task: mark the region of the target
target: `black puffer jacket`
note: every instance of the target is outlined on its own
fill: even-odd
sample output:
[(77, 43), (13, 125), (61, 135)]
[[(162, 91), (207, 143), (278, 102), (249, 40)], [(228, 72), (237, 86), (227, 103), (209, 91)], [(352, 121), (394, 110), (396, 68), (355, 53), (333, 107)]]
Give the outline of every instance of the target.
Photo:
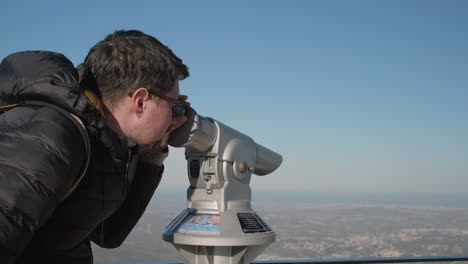
[(76, 115), (85, 123), (91, 142), (91, 161), (86, 174), (72, 194), (64, 200), (65, 194), (80, 175), (80, 169), (87, 157), (79, 127), (69, 118), (51, 107), (27, 105), (19, 106), (0, 114), (0, 263), (92, 263), (90, 240), (103, 247), (117, 247), (122, 243), (142, 215), (160, 180), (163, 169), (140, 161), (137, 155), (137, 145), (129, 139), (118, 135), (106, 126), (96, 108), (84, 94), (79, 81), (83, 79), (70, 61), (61, 54), (42, 51), (29, 51), (13, 54), (4, 59), (0, 65), (0, 106), (30, 101), (47, 102)]

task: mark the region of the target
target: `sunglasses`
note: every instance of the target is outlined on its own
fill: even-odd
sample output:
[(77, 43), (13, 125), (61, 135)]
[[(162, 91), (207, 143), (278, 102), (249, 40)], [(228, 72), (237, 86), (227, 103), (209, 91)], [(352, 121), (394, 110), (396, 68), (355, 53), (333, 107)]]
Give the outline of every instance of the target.
[[(175, 117), (179, 117), (185, 115), (186, 111), (187, 105), (184, 100), (175, 99), (164, 95), (158, 94), (149, 90), (148, 89), (149, 94), (155, 96), (164, 100), (168, 102), (173, 104), (172, 111), (172, 116)], [(129, 96), (133, 96), (134, 92), (131, 92), (127, 95)]]

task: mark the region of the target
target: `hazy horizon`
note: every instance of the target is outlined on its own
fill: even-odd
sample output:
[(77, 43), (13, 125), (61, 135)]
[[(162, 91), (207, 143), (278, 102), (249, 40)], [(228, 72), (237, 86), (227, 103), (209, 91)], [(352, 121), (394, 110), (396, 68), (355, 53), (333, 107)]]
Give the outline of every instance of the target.
[[(429, 206), (436, 206), (459, 207), (468, 208), (468, 193), (456, 193), (404, 192), (341, 192), (339, 191), (333, 192), (275, 191), (257, 191), (253, 190), (251, 202), (254, 208), (256, 204), (265, 203), (310, 204), (315, 205), (345, 204), (378, 205), (406, 205)], [(162, 188), (157, 190), (152, 199), (152, 203), (157, 203), (167, 201), (174, 201), (179, 202), (184, 208), (186, 199), (186, 189), (182, 190), (176, 189), (164, 189)]]

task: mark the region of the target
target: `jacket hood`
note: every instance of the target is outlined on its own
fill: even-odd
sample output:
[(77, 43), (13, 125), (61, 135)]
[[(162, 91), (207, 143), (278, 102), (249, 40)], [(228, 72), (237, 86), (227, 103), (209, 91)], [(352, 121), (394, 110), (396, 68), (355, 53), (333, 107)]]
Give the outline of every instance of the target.
[(49, 103), (60, 107), (80, 117), (87, 127), (89, 131), (97, 137), (109, 148), (111, 153), (117, 158), (127, 156), (127, 147), (137, 145), (134, 141), (111, 130), (104, 122), (102, 103), (99, 97), (93, 91), (97, 90), (94, 78), (83, 64), (75, 68), (72, 62), (62, 54), (48, 51), (24, 51), (9, 55), (0, 63), (0, 106), (31, 101), (40, 101)]
[(30, 101), (41, 101), (53, 104), (63, 108), (87, 120), (92, 122), (96, 113), (95, 109), (86, 97), (80, 87), (79, 82), (80, 77), (72, 62), (63, 55), (59, 53), (44, 51), (24, 51), (11, 54), (2, 61), (0, 65), (0, 105), (4, 105), (20, 103)]

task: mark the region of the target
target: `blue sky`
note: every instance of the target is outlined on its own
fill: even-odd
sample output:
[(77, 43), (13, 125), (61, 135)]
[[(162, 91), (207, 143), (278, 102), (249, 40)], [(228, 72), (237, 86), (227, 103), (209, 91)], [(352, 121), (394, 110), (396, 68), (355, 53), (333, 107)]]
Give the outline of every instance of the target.
[[(311, 191), (465, 192), (468, 182), (468, 1), (366, 1), (355, 1), (141, 1), (7, 1), (0, 10), (1, 35), (0, 58), (13, 52), (28, 49), (54, 50), (65, 54), (77, 65), (81, 62), (91, 46), (116, 29), (138, 29), (156, 37), (171, 48), (190, 67), (191, 77), (181, 83), (182, 93), (188, 94), (193, 107), (201, 114), (212, 117), (250, 136), (259, 143), (282, 154), (284, 161), (280, 169), (267, 177), (252, 177), (252, 188), (260, 190)], [(184, 190), (188, 183), (185, 173), (185, 162), (182, 150), (172, 149), (161, 188)]]

